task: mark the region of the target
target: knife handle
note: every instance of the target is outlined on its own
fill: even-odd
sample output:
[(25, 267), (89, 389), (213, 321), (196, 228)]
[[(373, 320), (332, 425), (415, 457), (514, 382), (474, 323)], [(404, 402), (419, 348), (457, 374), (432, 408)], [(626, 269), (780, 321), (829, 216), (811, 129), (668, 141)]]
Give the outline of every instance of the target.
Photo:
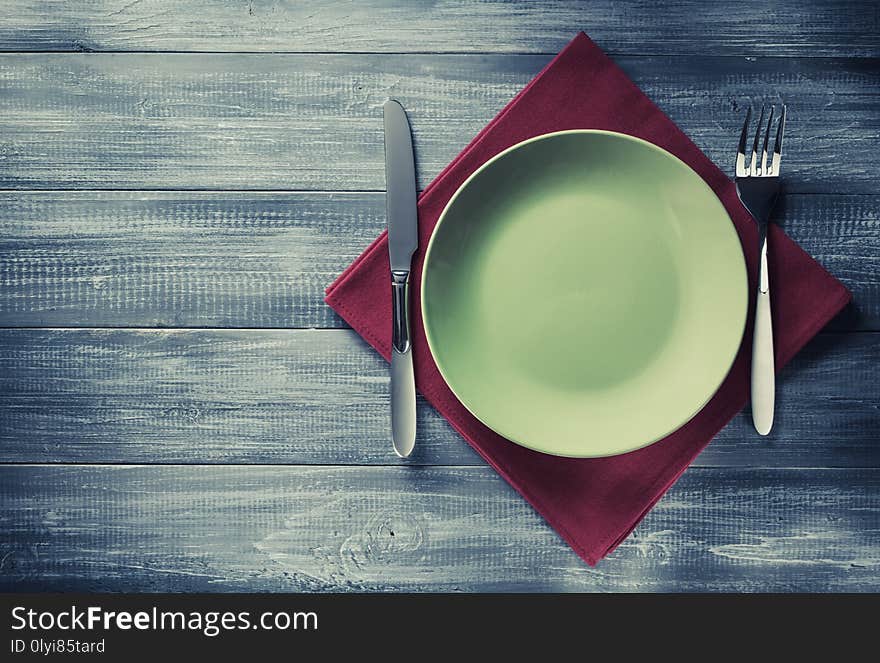
[(409, 456), (414, 449), (416, 433), (416, 402), (413, 363), (411, 348), (404, 353), (399, 352), (393, 347), (391, 355), (391, 404), (392, 414), (391, 418), (393, 447), (398, 456), (404, 458)]
[(393, 322), (392, 335), (392, 342), (393, 348), (402, 354), (408, 352), (410, 347), (409, 302), (409, 272), (401, 270), (392, 270), (392, 285), (393, 305), (392, 318)]
[(408, 457), (415, 446), (416, 424), (416, 402), (409, 315), (409, 271), (392, 270), (392, 319), (391, 384), (392, 437), (395, 452), (402, 457)]
[(757, 291), (751, 367), (751, 398), (753, 423), (759, 435), (767, 435), (771, 430), (774, 418), (775, 384), (775, 364), (767, 252), (767, 236), (762, 241), (758, 292)]

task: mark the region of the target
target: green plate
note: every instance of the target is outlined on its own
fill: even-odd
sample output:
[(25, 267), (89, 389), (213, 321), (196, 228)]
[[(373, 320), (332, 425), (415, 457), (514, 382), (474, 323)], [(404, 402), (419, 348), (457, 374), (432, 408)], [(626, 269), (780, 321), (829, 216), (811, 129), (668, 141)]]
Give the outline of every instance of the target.
[(575, 130), (542, 135), (512, 147), (487, 162), (464, 183), (448, 203), (428, 244), (421, 290), (422, 312), (429, 346), (441, 374), (462, 404), (488, 427), (519, 445), (550, 454), (574, 457), (600, 457), (630, 452), (660, 439), (687, 422), (706, 404), (727, 375), (740, 345), (747, 313), (747, 275), (739, 238), (722, 204), (701, 177), (676, 157), (650, 143), (622, 134), (592, 130)]

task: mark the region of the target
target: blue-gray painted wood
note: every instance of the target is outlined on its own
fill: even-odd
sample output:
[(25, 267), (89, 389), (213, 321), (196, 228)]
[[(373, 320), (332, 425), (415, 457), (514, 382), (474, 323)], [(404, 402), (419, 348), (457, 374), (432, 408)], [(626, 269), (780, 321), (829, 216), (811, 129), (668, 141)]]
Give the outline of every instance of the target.
[[(64, 327), (333, 327), (341, 324), (320, 302), (322, 288), (382, 227), (380, 194), (383, 183), (379, 104), (389, 94), (404, 100), (414, 122), (421, 183), (425, 184), (580, 29), (585, 29), (718, 164), (727, 165), (745, 103), (785, 100), (790, 111), (786, 166), (788, 193), (778, 214), (789, 233), (853, 290), (856, 303), (831, 325), (839, 331), (879, 330), (877, 173), (880, 168), (880, 10), (874, 2), (757, 2), (730, 3), (573, 1), (384, 3), (276, 2), (44, 2), (0, 0), (0, 51), (143, 51), (129, 54), (10, 53), (0, 57), (0, 187), (16, 190), (0, 194), (0, 326)], [(620, 549), (592, 570), (423, 403), (419, 411), (423, 443), (411, 467), (398, 467), (387, 446), (387, 373), (380, 359), (349, 331), (5, 329), (0, 338), (0, 590), (407, 590), (880, 591), (877, 334), (821, 334), (781, 376), (778, 424), (770, 440), (758, 440), (743, 413), (725, 429)], [(221, 189), (314, 190), (314, 194), (225, 192)], [(235, 51), (224, 56), (161, 51)], [(136, 467), (81, 463), (145, 463)]]
[[(384, 361), (351, 331), (157, 330), (5, 330), (0, 333), (0, 462), (162, 463), (405, 464), (390, 452), (388, 369)], [(747, 412), (739, 414), (698, 459), (698, 465), (746, 467), (880, 467), (880, 382), (875, 378), (880, 351), (877, 334), (824, 334), (809, 345), (779, 377), (777, 421), (770, 438), (756, 436)], [(419, 408), (419, 444), (408, 464), (484, 464), (436, 412), (423, 403)]]
[(687, 472), (615, 553), (594, 568), (589, 568), (490, 467), (344, 468), (337, 467), (181, 466), (1, 466), (0, 493), (4, 509), (0, 541), (0, 589), (187, 591), (352, 591), (375, 590), (489, 591), (528, 590), (577, 591), (880, 591), (880, 470), (775, 470), (694, 468)]
[[(543, 56), (211, 54), (0, 54), (0, 188), (50, 188), (348, 190), (384, 190), (384, 164), (380, 105), (389, 95), (400, 99), (408, 110), (413, 127), (420, 184), (427, 184), (551, 58)], [(714, 161), (730, 170), (746, 104), (785, 101), (789, 108), (785, 166), (788, 192), (876, 193), (876, 174), (880, 169), (880, 59), (618, 57), (618, 62)]]
[[(323, 303), (324, 288), (385, 228), (384, 194), (376, 193), (101, 192), (16, 192), (0, 192), (0, 326), (207, 327), (311, 328), (344, 326), (343, 321)], [(835, 330), (880, 330), (880, 196), (822, 196), (791, 194), (776, 209), (776, 219), (795, 240), (854, 292), (854, 304), (829, 327)]]
[(876, 4), (870, 0), (818, 1), (776, 0), (770, 5), (761, 0), (739, 0), (735, 3), (681, 0), (622, 2), (615, 0), (558, 0), (502, 2), (477, 2), (462, 0), (389, 2), (385, 0), (336, 1), (332, 0), (249, 0), (245, 1), (187, 0), (56, 2), (48, 12), (45, 0), (5, 0), (0, 3), (0, 48), (12, 50), (121, 50), (371, 52), (556, 52), (580, 29), (586, 30), (599, 44), (613, 53), (758, 55), (880, 55), (880, 20)]

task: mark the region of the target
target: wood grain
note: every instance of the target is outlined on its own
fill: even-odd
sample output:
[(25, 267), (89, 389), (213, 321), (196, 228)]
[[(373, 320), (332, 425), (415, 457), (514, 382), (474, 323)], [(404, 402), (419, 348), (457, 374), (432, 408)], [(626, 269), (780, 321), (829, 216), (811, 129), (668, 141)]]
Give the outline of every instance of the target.
[[(345, 324), (323, 301), (324, 288), (385, 228), (384, 195), (379, 193), (55, 192), (0, 192), (0, 326), (30, 326), (327, 328)], [(777, 219), (791, 236), (854, 292), (855, 304), (832, 324), (832, 330), (880, 330), (880, 196), (806, 196), (797, 194), (787, 197), (777, 211)]]
[(773, 2), (772, 11), (760, 0), (741, 0), (735, 5), (689, 1), (653, 2), (620, 2), (613, 0), (552, 0), (541, 2), (426, 2), (299, 0), (292, 2), (253, 0), (237, 2), (155, 0), (126, 2), (101, 1), (53, 3), (51, 12), (41, 0), (5, 1), (1, 3), (0, 48), (11, 50), (122, 50), (376, 52), (556, 52), (581, 28), (614, 53), (703, 55), (707, 53), (737, 55), (878, 55), (880, 51), (880, 23), (876, 4), (869, 1), (808, 2), (789, 0)]
[[(60, 2), (0, 1), (0, 85), (0, 211), (0, 590), (218, 591), (417, 590), (452, 591), (880, 591), (880, 387), (878, 383), (880, 200), (875, 187), (880, 158), (880, 5), (866, 1), (723, 3), (548, 0), (544, 2), (412, 2), (303, 0)], [(855, 303), (822, 333), (779, 378), (778, 421), (770, 439), (756, 439), (747, 412), (736, 416), (619, 550), (592, 570), (422, 400), (418, 406), (420, 444), (413, 460), (399, 461), (389, 453), (387, 367), (352, 331), (295, 329), (344, 326), (321, 301), (323, 289), (384, 225), (381, 102), (389, 95), (403, 100), (413, 121), (422, 187), (581, 29), (587, 31), (714, 161), (727, 169), (745, 105), (785, 101), (790, 108), (785, 167), (787, 194), (777, 214), (788, 233), (854, 291)]]
[(338, 327), (344, 324), (323, 301), (324, 288), (385, 228), (384, 194), (319, 194), (95, 192), (1, 192), (0, 197), (0, 322), (3, 326), (268, 327)]
[[(9, 54), (0, 56), (0, 187), (19, 189), (144, 189), (383, 190), (384, 182), (380, 105), (389, 94), (399, 98), (409, 111), (414, 130), (420, 184), (432, 179), (469, 141), (549, 60), (549, 56), (460, 56), (224, 54), (109, 54)], [(729, 167), (745, 104), (784, 101), (789, 105), (789, 129), (786, 136), (786, 184), (789, 192), (876, 193), (876, 173), (880, 167), (880, 61), (871, 59), (632, 57), (618, 57), (618, 62), (715, 162)]]
[[(5, 330), (0, 333), (0, 460), (8, 462), (166, 463), (398, 464), (389, 443), (388, 370), (382, 359), (351, 331), (219, 330)], [(831, 334), (818, 337), (782, 374), (777, 394), (778, 416), (771, 438), (757, 439), (747, 413), (738, 415), (698, 459), (698, 465), (753, 467), (879, 467), (880, 390), (874, 370), (880, 356), (877, 334)], [(435, 410), (420, 401), (418, 448), (410, 464), (483, 464)]]
[(0, 468), (0, 493), (5, 507), (0, 535), (0, 589), (58, 591), (362, 591), (366, 590), (493, 591), (538, 590), (561, 591), (877, 591), (880, 587), (880, 470), (801, 470), (693, 469), (685, 474), (619, 549), (595, 568), (589, 568), (491, 468), (405, 468), (6, 466)]

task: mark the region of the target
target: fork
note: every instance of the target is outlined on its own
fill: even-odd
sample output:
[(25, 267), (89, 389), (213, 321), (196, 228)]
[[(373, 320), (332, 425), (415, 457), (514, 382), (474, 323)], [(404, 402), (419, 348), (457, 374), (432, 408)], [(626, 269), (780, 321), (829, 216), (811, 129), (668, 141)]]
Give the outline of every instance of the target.
[(753, 338), (751, 373), (751, 395), (753, 424), (760, 435), (767, 435), (772, 427), (774, 415), (775, 387), (775, 366), (767, 251), (769, 217), (777, 199), (780, 187), (780, 168), (782, 144), (787, 107), (782, 106), (772, 154), (768, 164), (768, 147), (775, 109), (772, 105), (764, 134), (762, 151), (758, 152), (766, 108), (762, 105), (748, 164), (746, 152), (752, 111), (748, 108), (740, 139), (736, 159), (736, 187), (739, 198), (757, 223), (759, 232), (760, 263)]

